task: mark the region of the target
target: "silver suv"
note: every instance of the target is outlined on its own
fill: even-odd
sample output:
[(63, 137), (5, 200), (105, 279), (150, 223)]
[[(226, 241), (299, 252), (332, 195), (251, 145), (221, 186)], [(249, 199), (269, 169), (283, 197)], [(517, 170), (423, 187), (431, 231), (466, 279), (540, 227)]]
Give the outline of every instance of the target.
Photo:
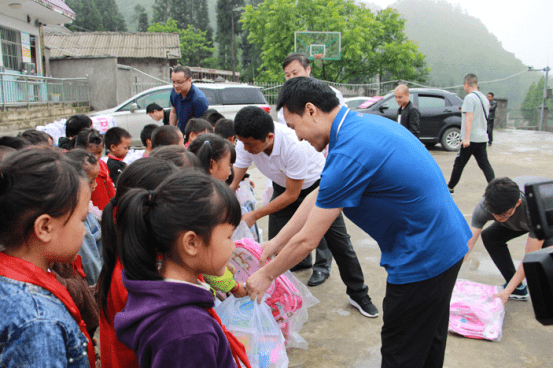
[[(169, 96), (173, 87), (170, 85), (166, 85), (149, 89), (142, 92), (119, 105), (111, 109), (101, 111), (90, 114), (92, 116), (101, 115), (113, 117), (119, 127), (126, 129), (132, 136), (132, 145), (141, 145), (140, 138), (140, 133), (144, 125), (151, 124), (163, 125), (162, 121), (156, 122), (146, 114), (146, 108), (150, 103), (155, 103), (166, 109), (170, 108)], [(224, 83), (220, 84), (195, 83), (195, 86), (201, 90), (206, 96), (210, 107), (216, 110), (228, 119), (233, 119), (238, 111), (243, 107), (253, 105), (261, 107), (269, 113), (270, 107), (260, 90), (261, 87), (252, 86), (243, 84)]]

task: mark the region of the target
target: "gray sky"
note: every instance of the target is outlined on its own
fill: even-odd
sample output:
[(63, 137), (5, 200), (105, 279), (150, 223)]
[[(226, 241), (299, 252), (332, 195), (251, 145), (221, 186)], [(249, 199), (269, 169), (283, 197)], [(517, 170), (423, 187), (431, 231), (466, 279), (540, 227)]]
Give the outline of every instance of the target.
[[(552, 68), (553, 58), (553, 13), (553, 0), (526, 0), (522, 1), (490, 0), (446, 0), (450, 3), (457, 4), (470, 15), (480, 19), (490, 32), (496, 36), (506, 50), (512, 53), (526, 65), (541, 69), (547, 66)], [(393, 4), (395, 0), (357, 0), (361, 2), (373, 3), (383, 8)]]

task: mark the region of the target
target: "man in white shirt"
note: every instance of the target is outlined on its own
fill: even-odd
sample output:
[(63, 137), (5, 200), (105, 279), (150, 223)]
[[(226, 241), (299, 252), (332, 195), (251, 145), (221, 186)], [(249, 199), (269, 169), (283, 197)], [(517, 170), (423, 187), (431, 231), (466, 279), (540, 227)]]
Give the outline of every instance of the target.
[[(288, 222), (307, 195), (318, 188), (321, 174), (325, 163), (325, 158), (307, 142), (298, 140), (295, 131), (281, 124), (274, 124), (270, 115), (258, 107), (249, 106), (240, 110), (235, 117), (234, 128), (238, 140), (236, 148), (236, 160), (234, 166), (235, 176), (231, 188), (236, 189), (241, 179), (253, 162), (260, 171), (273, 181), (274, 193), (271, 201), (266, 205), (247, 213), (243, 217), (249, 227), (260, 218), (269, 215), (269, 235), (270, 239)], [(337, 262), (341, 277), (347, 288), (350, 303), (357, 308), (365, 317), (375, 317), (380, 314), (368, 295), (368, 288), (364, 283), (363, 273), (347, 232), (342, 214), (340, 214), (320, 242), (325, 243)], [(321, 279), (325, 280), (329, 275), (324, 268), (317, 268), (317, 262), (308, 286), (316, 286)]]

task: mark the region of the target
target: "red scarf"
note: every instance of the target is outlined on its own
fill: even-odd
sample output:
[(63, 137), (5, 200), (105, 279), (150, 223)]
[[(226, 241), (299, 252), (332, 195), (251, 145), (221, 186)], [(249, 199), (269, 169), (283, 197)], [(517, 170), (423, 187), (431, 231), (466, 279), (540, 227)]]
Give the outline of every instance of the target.
[(244, 345), (229, 331), (226, 328), (217, 314), (214, 308), (208, 308), (206, 309), (209, 313), (219, 324), (222, 328), (229, 342), (231, 348), (232, 354), (237, 364), (237, 367), (241, 367), (239, 360), (248, 368), (251, 368), (245, 349)]
[(108, 158), (119, 161), (123, 161), (125, 159), (117, 157), (111, 154), (108, 154)]
[(10, 279), (39, 286), (49, 291), (63, 303), (78, 325), (81, 331), (86, 337), (88, 342), (87, 349), (91, 368), (95, 368), (95, 353), (92, 341), (86, 329), (86, 326), (76, 305), (66, 288), (58, 282), (56, 278), (52, 273), (48, 273), (31, 263), (16, 257), (10, 256), (0, 251), (0, 275)]

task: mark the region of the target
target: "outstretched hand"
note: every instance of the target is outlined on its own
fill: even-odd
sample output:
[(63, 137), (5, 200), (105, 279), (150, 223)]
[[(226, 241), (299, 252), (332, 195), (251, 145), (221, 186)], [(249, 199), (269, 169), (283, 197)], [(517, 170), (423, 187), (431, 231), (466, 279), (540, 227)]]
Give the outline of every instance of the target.
[(260, 245), (262, 249), (262, 254), (260, 258), (259, 263), (260, 268), (264, 266), (268, 258), (274, 255), (276, 251), (275, 249), (278, 245), (274, 244), (273, 240), (268, 240), (270, 241), (265, 242)]
[(266, 276), (264, 270), (260, 269), (253, 274), (247, 279), (246, 284), (246, 290), (249, 295), (251, 300), (257, 300), (259, 305), (262, 301), (263, 297), (268, 288), (270, 287), (273, 280), (270, 277)]

